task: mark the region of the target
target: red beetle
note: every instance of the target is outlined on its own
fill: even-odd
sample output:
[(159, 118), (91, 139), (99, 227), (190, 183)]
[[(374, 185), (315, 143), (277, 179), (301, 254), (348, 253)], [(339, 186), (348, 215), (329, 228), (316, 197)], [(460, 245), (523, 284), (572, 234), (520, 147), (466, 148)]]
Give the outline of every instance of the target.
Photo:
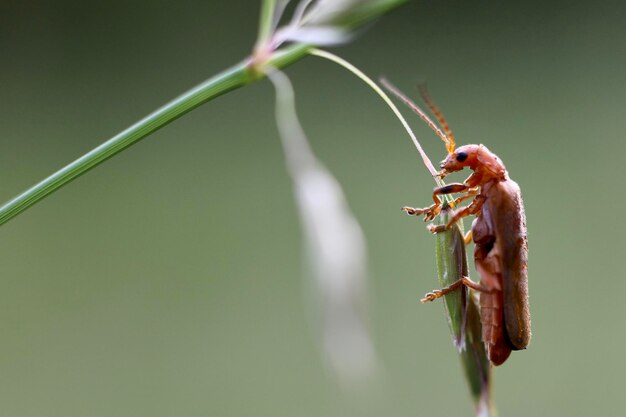
[(445, 133), (435, 130), (446, 143), (449, 155), (441, 162), (440, 178), (468, 167), (474, 172), (462, 183), (454, 183), (436, 188), (433, 193), (434, 204), (426, 209), (402, 208), (406, 213), (412, 215), (425, 215), (425, 221), (432, 220), (441, 210), (440, 195), (459, 193), (464, 194), (454, 201), (454, 205), (473, 197), (471, 204), (456, 211), (447, 224), (438, 226), (429, 225), (428, 229), (435, 234), (450, 228), (459, 220), (469, 215), (476, 216), (465, 240), (468, 244), (472, 239), (475, 244), (474, 254), (476, 269), (481, 278), (479, 284), (465, 277), (448, 287), (426, 294), (422, 302), (432, 301), (464, 285), (478, 291), (480, 296), (482, 335), (489, 359), (494, 365), (500, 365), (508, 358), (512, 350), (519, 350), (527, 348), (531, 337), (527, 269), (527, 235), (525, 214), (519, 186), (510, 177), (501, 159), (482, 145), (466, 145), (455, 149), (454, 138), (443, 116), (423, 89), (422, 96), (439, 121)]

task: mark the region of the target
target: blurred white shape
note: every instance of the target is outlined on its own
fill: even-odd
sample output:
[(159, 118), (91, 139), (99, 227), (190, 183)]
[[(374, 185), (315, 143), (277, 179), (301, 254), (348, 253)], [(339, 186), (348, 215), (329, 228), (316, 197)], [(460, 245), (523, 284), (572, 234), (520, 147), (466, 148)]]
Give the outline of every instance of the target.
[(341, 44), (351, 41), (355, 35), (352, 28), (346, 26), (339, 22), (343, 18), (355, 13), (360, 9), (381, 0), (301, 0), (297, 5), (291, 20), (286, 26), (277, 30), (273, 41), (276, 47), (286, 41), (306, 43), (319, 46), (332, 46)]
[(290, 0), (278, 0), (275, 7), (274, 12), (272, 19), (272, 26), (271, 31), (273, 34), (277, 28), (283, 15), (286, 8)]
[(348, 42), (354, 38), (353, 32), (340, 27), (332, 26), (324, 26), (302, 27), (288, 26), (278, 32), (276, 39), (280, 41), (290, 41), (318, 45), (330, 46), (342, 44)]
[(366, 246), (363, 232), (348, 206), (340, 185), (332, 175), (315, 157), (297, 118), (293, 89), (288, 78), (278, 70), (267, 74), (277, 90), (276, 118), (285, 154), (288, 170), (292, 179), (296, 201), (304, 233), (304, 238), (315, 286), (318, 291), (322, 342), (329, 364), (343, 382), (353, 383), (371, 375), (376, 367), (375, 351), (368, 330), (366, 316)]
[(318, 25), (319, 24), (327, 24), (331, 22), (344, 14), (349, 12), (356, 8), (366, 5), (374, 2), (371, 0), (317, 0), (313, 6), (309, 7), (309, 10), (302, 20), (304, 24)]
[(301, 0), (296, 7), (293, 14), (292, 20), (291, 24), (298, 24), (302, 19), (307, 9), (313, 4), (315, 0)]
[(483, 396), (480, 400), (477, 406), (476, 411), (476, 416), (479, 417), (490, 417), (494, 414), (490, 405), (488, 396)]

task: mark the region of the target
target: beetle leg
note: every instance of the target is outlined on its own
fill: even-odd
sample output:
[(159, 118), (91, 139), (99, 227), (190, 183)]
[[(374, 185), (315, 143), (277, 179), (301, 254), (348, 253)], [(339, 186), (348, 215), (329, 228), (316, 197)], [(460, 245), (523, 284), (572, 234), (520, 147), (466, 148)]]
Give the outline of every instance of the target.
[(428, 230), (432, 233), (439, 233), (449, 229), (458, 221), (463, 218), (477, 213), (480, 211), (484, 202), (484, 198), (479, 195), (474, 200), (470, 205), (456, 212), (452, 217), (447, 224), (443, 225), (428, 225)]
[(472, 231), (470, 230), (465, 234), (464, 239), (464, 241), (466, 245), (469, 245), (471, 243), (472, 239)]
[(433, 211), (437, 209), (437, 204), (434, 204), (426, 208), (421, 208), (403, 207), (402, 210), (403, 211), (408, 215), (413, 216), (417, 216)]
[(457, 198), (452, 202), (451, 206), (454, 207), (458, 205), (462, 202), (475, 196), (479, 194), (480, 190), (477, 186), (476, 188), (472, 188), (467, 190), (467, 194), (464, 195)]
[(469, 188), (466, 184), (462, 183), (452, 183), (444, 186), (440, 187), (434, 189), (432, 197), (435, 202), (436, 209), (429, 211), (425, 213), (424, 221), (428, 221), (432, 220), (440, 213), (441, 209), (441, 201), (438, 196), (443, 195), (458, 193), (466, 192)]
[[(465, 192), (470, 188), (466, 184), (458, 183), (453, 183), (441, 187), (435, 188), (432, 196), (434, 204), (426, 208), (420, 208), (404, 207), (401, 209), (409, 215), (418, 216), (424, 214), (424, 221), (428, 221), (432, 220), (440, 213), (442, 204), (438, 196), (441, 195)], [(463, 196), (456, 200), (463, 201)]]
[(477, 291), (482, 292), (490, 292), (493, 291), (484, 286), (479, 283), (473, 281), (469, 278), (464, 276), (448, 286), (438, 290), (435, 290), (426, 294), (425, 294), (424, 298), (420, 300), (423, 303), (430, 302), (442, 297), (456, 290), (462, 286), (466, 286)]
[(441, 187), (435, 188), (433, 192), (433, 200), (439, 201), (437, 196), (440, 195), (450, 194), (457, 193), (461, 193), (469, 190), (470, 188), (469, 186), (463, 183), (452, 183)]
[(483, 184), (483, 174), (482, 174), (478, 172), (474, 172), (463, 182), (468, 185), (468, 188), (473, 188), (478, 187), (482, 182)]

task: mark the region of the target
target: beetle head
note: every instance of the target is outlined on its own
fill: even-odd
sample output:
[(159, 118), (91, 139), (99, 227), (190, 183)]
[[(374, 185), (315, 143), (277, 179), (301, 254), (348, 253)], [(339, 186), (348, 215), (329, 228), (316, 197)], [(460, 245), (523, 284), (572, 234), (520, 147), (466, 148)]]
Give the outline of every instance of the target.
[(480, 171), (484, 178), (498, 178), (501, 180), (506, 180), (508, 174), (504, 165), (498, 156), (494, 154), (483, 145), (477, 145), (474, 144), (462, 146), (456, 149), (443, 160), (440, 165), (442, 171), (438, 175), (443, 178), (449, 173), (459, 171), (466, 167), (474, 171)]
[(442, 170), (440, 174), (441, 177), (445, 177), (448, 173), (459, 171), (466, 167), (472, 169), (476, 168), (479, 145), (464, 145), (454, 150), (441, 162), (440, 167)]

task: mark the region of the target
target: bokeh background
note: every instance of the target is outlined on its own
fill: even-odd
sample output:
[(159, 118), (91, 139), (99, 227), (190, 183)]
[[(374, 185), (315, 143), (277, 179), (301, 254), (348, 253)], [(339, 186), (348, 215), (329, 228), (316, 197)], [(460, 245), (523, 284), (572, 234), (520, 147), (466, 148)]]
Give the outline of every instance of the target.
[[(306, 302), (301, 233), (274, 121), (272, 87), (264, 80), (203, 106), (97, 168), (2, 227), (0, 242), (0, 416), (471, 416), (469, 396), (440, 305), (420, 305), (417, 298), (436, 286), (433, 240), (421, 223), (400, 214), (400, 206), (425, 204), (433, 184), (408, 138), (381, 100), (345, 70), (319, 59), (309, 58), (287, 69), (298, 94), (299, 115), (317, 154), (338, 177), (369, 241), (371, 328), (383, 369), (377, 382), (361, 389), (345, 390), (323, 364)], [(415, 97), (415, 83), (426, 80), (461, 143), (484, 143), (500, 156), (524, 192), (529, 228), (533, 344), (495, 371), (495, 396), (501, 416), (622, 416), (626, 411), (623, 389), (625, 372), (624, 271), (623, 171), (626, 94), (626, 7), (619, 1), (570, 2), (415, 1), (385, 17), (354, 43), (335, 51), (371, 75), (385, 75)], [(246, 56), (255, 40), (258, 2), (162, 1), (4, 1), (0, 3), (0, 195), (5, 201), (95, 146), (185, 90)], [(434, 161), (444, 157), (443, 144), (414, 116), (411, 122)]]

